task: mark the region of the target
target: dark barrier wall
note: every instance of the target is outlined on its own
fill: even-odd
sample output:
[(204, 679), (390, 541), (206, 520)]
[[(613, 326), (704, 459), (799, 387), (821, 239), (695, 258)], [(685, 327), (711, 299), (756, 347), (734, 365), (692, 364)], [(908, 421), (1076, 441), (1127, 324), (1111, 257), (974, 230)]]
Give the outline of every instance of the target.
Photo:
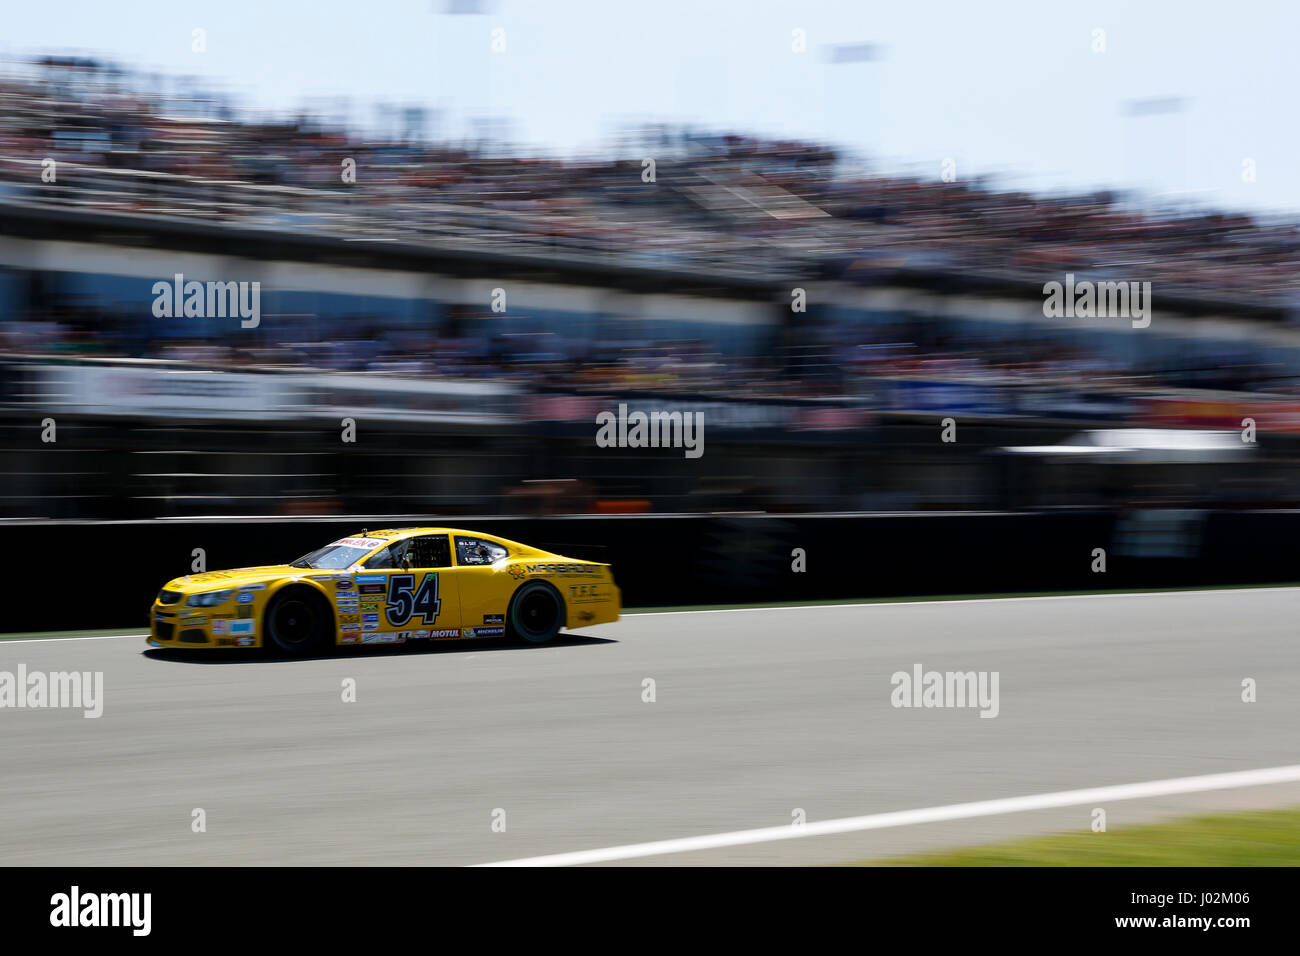
[[(611, 562), (627, 607), (936, 595), (1300, 582), (1300, 559), (1292, 542), (1300, 531), (1300, 512), (1188, 512), (1150, 511), (998, 514), (630, 517), (483, 519), (457, 523), (569, 555)], [(147, 611), (157, 590), (168, 580), (191, 572), (194, 549), (204, 549), (208, 570), (286, 562), (364, 526), (357, 521), (271, 520), (258, 521), (0, 525), (7, 557), (6, 592), (10, 595), (0, 632), (146, 626)], [(1092, 572), (1097, 548), (1106, 549), (1106, 573)], [(806, 571), (791, 570), (796, 547), (805, 553)]]

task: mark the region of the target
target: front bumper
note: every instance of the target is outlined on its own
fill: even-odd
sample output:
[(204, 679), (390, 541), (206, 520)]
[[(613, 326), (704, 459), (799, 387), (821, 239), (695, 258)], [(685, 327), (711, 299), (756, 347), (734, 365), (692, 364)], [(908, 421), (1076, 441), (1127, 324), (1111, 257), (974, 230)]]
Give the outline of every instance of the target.
[(150, 613), (150, 632), (146, 643), (152, 647), (177, 648), (233, 648), (258, 646), (252, 619), (239, 619), (227, 613), (204, 613), (206, 609), (186, 608), (181, 605), (163, 605), (155, 602)]

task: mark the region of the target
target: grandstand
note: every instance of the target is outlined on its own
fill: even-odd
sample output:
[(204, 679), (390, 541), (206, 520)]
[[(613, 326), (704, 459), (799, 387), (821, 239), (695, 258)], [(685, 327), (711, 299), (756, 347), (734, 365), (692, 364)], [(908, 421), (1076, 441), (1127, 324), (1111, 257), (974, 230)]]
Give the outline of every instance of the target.
[[(1139, 214), (1113, 194), (1048, 199), (972, 185), (863, 174), (826, 146), (666, 129), (645, 131), (642, 149), (657, 160), (653, 183), (627, 155), (577, 162), (502, 153), (482, 144), (367, 140), (311, 117), (269, 122), (212, 95), (167, 95), (121, 67), (88, 59), (49, 58), (10, 66), (0, 78), (0, 347), (6, 367), (3, 415), (17, 424), (50, 407), (70, 416), (90, 444), (64, 473), (13, 431), (1, 498), (9, 516), (424, 511), (486, 513), (550, 506), (526, 490), (583, 477), (583, 509), (636, 501), (656, 511), (1072, 507), (1129, 494), (1145, 502), (1289, 504), (1300, 500), (1290, 478), (1300, 346), (1292, 314), (1299, 254), (1295, 226), (1229, 214)], [(1069, 471), (1003, 454), (1002, 448), (1050, 445), (1097, 424), (1237, 427), (1251, 416), (1271, 442), (1246, 475), (1236, 461), (1142, 466), (1137, 483), (1114, 462)], [(600, 402), (639, 395), (710, 411), (710, 454), (702, 466), (590, 455), (590, 419)], [(1098, 278), (1143, 277), (1155, 288), (1156, 321), (1138, 333), (1123, 322), (1045, 319), (1041, 286), (1067, 272)], [(150, 311), (152, 284), (175, 276), (260, 283), (262, 322), (249, 330), (221, 318), (161, 318)], [(347, 415), (367, 417), (388, 466), (359, 471), (341, 458), (327, 423)], [(934, 422), (954, 414), (964, 421), (959, 461), (934, 446)], [(162, 422), (181, 442), (152, 450), (146, 434)]]

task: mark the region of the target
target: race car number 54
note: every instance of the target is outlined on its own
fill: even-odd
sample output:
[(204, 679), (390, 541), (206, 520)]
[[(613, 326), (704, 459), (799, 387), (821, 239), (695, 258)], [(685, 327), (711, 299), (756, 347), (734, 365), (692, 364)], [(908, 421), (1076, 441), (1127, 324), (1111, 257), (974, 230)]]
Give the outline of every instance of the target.
[(441, 604), (438, 594), (438, 573), (430, 572), (425, 574), (418, 588), (415, 588), (415, 576), (411, 574), (392, 574), (389, 579), (386, 615), (388, 622), (395, 627), (406, 624), (414, 614), (419, 614), (424, 624), (435, 623)]

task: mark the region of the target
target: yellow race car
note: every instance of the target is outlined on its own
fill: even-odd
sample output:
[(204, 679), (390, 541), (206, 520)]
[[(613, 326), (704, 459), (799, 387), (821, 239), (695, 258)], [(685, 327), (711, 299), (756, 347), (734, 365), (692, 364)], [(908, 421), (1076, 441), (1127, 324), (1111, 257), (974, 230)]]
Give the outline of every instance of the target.
[(456, 529), (428, 528), (368, 531), (336, 541), (288, 564), (201, 573), (170, 580), (157, 596), (150, 615), (150, 647), (272, 647), (283, 653), (301, 654), (336, 645), (404, 643), (408, 641), (510, 637), (538, 644), (554, 638), (562, 627), (575, 628), (619, 620), (622, 599), (608, 564), (569, 558), (487, 534)]

